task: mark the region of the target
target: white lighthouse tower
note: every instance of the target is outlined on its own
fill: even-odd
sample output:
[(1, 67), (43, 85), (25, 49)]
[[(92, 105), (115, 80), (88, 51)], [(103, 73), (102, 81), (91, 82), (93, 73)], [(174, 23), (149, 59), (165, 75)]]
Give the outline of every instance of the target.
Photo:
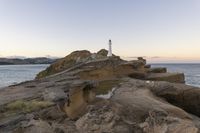
[(113, 41), (109, 40), (109, 46), (108, 57), (112, 57), (112, 42)]

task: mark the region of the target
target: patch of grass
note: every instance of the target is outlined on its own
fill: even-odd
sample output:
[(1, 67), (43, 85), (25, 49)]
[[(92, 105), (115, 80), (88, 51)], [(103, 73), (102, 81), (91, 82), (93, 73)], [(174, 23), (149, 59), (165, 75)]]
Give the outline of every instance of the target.
[(10, 103), (6, 106), (6, 109), (10, 111), (17, 111), (30, 112), (44, 108), (48, 107), (54, 104), (54, 103), (46, 101), (38, 101), (34, 100), (30, 101), (18, 100), (17, 101)]

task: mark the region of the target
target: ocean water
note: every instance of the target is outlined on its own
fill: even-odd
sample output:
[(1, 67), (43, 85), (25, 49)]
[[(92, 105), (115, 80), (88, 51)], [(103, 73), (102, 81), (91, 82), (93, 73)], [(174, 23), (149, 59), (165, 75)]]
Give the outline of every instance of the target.
[[(43, 70), (47, 68), (50, 65), (0, 65), (0, 88), (18, 83), (25, 81), (34, 79), (37, 74), (38, 73)], [(167, 68), (169, 72), (181, 72), (185, 74), (186, 82), (186, 84), (194, 86), (200, 87), (200, 64), (152, 64), (152, 67), (165, 67)]]
[(152, 67), (165, 67), (167, 68), (169, 72), (180, 72), (185, 74), (186, 84), (194, 86), (200, 87), (200, 64), (152, 64)]
[(37, 74), (41, 71), (47, 68), (50, 65), (0, 65), (0, 88), (11, 85), (25, 81), (34, 79)]

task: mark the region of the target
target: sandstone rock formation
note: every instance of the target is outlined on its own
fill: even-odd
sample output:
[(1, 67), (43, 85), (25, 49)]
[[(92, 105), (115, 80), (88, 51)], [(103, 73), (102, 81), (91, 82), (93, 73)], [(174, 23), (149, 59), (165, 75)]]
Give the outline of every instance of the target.
[(57, 73), (70, 68), (76, 66), (80, 65), (85, 62), (98, 59), (105, 58), (107, 57), (108, 51), (104, 49), (102, 49), (96, 53), (91, 53), (91, 52), (86, 50), (78, 51), (73, 52), (67, 56), (61, 59), (60, 59), (49, 67), (44, 71), (40, 72), (37, 76), (37, 78), (41, 78)]
[(34, 133), (38, 132), (43, 133), (128, 133), (198, 133), (200, 130), (200, 107), (200, 89), (183, 84), (184, 78), (184, 74), (168, 74), (165, 68), (159, 68), (155, 69), (146, 64), (146, 60), (142, 58), (132, 61), (125, 61), (116, 56), (107, 58), (105, 49), (94, 55), (88, 51), (76, 51), (55, 63), (40, 74), (36, 80), (29, 81), (0, 90), (0, 133)]
[(41, 78), (47, 76), (60, 72), (71, 67), (75, 65), (77, 65), (88, 60), (89, 60), (90, 56), (91, 58), (91, 53), (89, 51), (85, 50), (81, 51), (77, 51), (73, 52), (69, 55), (64, 58), (61, 59), (54, 63), (44, 71), (40, 72), (37, 76), (37, 78)]

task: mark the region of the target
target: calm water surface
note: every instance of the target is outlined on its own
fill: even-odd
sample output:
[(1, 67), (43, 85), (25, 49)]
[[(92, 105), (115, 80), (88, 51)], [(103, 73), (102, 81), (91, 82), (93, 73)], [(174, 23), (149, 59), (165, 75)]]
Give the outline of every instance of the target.
[(45, 69), (50, 65), (0, 65), (0, 88), (10, 85), (11, 85), (25, 81), (34, 79), (36, 75), (36, 74)]
[[(47, 68), (50, 65), (0, 65), (0, 88), (10, 85), (18, 83), (25, 81), (34, 79), (37, 73)], [(186, 84), (187, 84), (200, 87), (200, 64), (152, 64), (152, 67), (165, 67), (167, 68), (169, 72), (181, 72), (185, 74), (186, 80)]]

